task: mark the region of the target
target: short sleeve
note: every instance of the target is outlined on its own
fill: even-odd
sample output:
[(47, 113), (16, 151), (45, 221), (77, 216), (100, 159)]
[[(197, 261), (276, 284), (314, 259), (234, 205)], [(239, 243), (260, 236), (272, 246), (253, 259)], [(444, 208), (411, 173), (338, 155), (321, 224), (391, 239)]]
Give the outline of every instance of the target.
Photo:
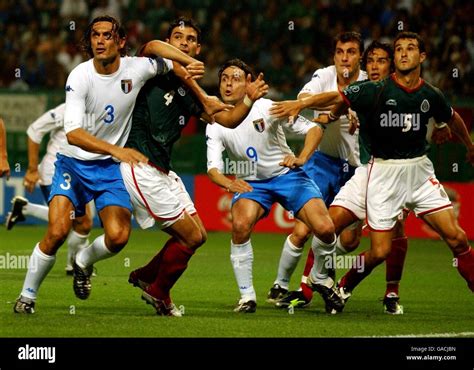
[(298, 135), (306, 135), (308, 131), (314, 127), (319, 126), (313, 122), (310, 121), (302, 116), (298, 116), (296, 120), (291, 124), (286, 118), (280, 121), (283, 128), (286, 132), (291, 133)]
[(377, 85), (372, 82), (365, 82), (363, 83), (358, 83), (350, 85), (344, 89), (341, 94), (344, 100), (352, 109), (356, 111), (360, 111), (364, 112), (372, 108), (376, 99), (377, 93)]
[(298, 94), (298, 96), (301, 94), (316, 94), (325, 91), (324, 86), (323, 71), (321, 70), (316, 70), (312, 77), (310, 81), (306, 83)]
[(64, 117), (64, 127), (66, 134), (76, 129), (81, 128), (85, 119), (87, 88), (87, 77), (86, 79), (84, 64), (82, 64), (72, 70), (68, 77), (65, 90), (66, 94), (66, 99)]
[(59, 128), (63, 126), (64, 112), (64, 103), (48, 111), (42, 115), (37, 119), (28, 127), (27, 132), (28, 137), (35, 143), (40, 144), (44, 136), (50, 132)]
[(433, 109), (433, 117), (437, 123), (446, 122), (446, 123), (450, 121), (453, 114), (453, 110), (451, 106), (447, 101), (443, 93), (437, 88), (433, 87), (435, 94), (435, 103)]

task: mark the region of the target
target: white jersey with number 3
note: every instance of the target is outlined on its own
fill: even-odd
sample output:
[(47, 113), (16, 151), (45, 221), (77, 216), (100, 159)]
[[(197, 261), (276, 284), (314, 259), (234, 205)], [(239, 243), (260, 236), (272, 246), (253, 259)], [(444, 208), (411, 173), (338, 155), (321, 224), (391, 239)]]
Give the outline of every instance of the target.
[[(298, 117), (293, 124), (289, 124), (287, 119), (278, 119), (270, 116), (269, 111), (273, 101), (262, 98), (255, 102), (249, 113), (242, 123), (234, 129), (230, 129), (217, 124), (207, 125), (206, 129), (207, 151), (207, 169), (216, 168), (222, 173), (236, 176), (246, 180), (259, 180), (268, 179), (286, 173), (289, 169), (279, 164), (286, 155), (293, 154), (286, 141), (285, 131), (300, 135), (304, 135), (316, 125), (302, 117)], [(223, 160), (222, 153), (226, 150), (230, 160)]]
[[(64, 126), (66, 134), (80, 127), (97, 138), (118, 146), (124, 147), (130, 131), (132, 113), (138, 93), (147, 80), (158, 74), (167, 73), (172, 67), (171, 62), (161, 58), (156, 59), (141, 57), (121, 57), (118, 71), (108, 75), (103, 75), (96, 72), (92, 59), (80, 64), (70, 73), (66, 85), (66, 105), (64, 119)], [(66, 142), (60, 152), (67, 156), (83, 160), (109, 159), (110, 155), (98, 154), (85, 151), (76, 146), (71, 145)]]
[[(349, 121), (346, 116), (341, 116), (340, 119), (328, 125), (318, 149), (323, 153), (333, 157), (347, 160), (349, 164), (355, 167), (360, 165), (359, 147), (358, 136), (358, 131), (353, 135), (349, 134)], [(316, 94), (327, 92), (338, 91), (337, 76), (336, 67), (333, 65), (328, 67), (316, 70), (312, 78), (302, 89), (299, 94), (307, 93)], [(367, 75), (365, 71), (360, 71), (357, 81), (362, 81), (367, 79)], [(316, 110), (314, 114), (316, 118), (321, 112)]]

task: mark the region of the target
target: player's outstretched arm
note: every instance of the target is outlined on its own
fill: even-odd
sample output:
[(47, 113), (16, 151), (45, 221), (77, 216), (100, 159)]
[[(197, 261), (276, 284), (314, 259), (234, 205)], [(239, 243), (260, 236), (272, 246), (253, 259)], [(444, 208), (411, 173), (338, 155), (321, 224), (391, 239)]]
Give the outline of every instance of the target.
[(26, 173), (24, 179), (23, 184), (28, 192), (32, 193), (34, 189), (36, 184), (39, 180), (39, 174), (38, 170), (39, 160), (39, 154), (40, 144), (35, 142), (28, 136), (28, 165)]
[(220, 112), (214, 115), (214, 118), (217, 123), (225, 127), (234, 128), (238, 126), (246, 117), (250, 111), (254, 102), (267, 94), (269, 87), (264, 80), (264, 76), (261, 72), (256, 79), (252, 83), (250, 74), (247, 75), (246, 84), (246, 97), (241, 101), (231, 110)]
[(342, 100), (342, 98), (338, 92), (325, 92), (318, 94), (310, 94), (306, 93), (300, 94), (297, 100), (290, 100), (279, 102), (274, 102), (270, 110), (270, 114), (278, 118), (288, 117), (294, 120), (303, 109), (326, 110)]
[(474, 145), (465, 125), (464, 121), (460, 115), (455, 111), (451, 119), (448, 123), (452, 131), (463, 143), (467, 149), (467, 158), (468, 162), (474, 165)]
[(293, 168), (299, 167), (303, 166), (312, 155), (319, 145), (323, 136), (323, 130), (320, 126), (315, 126), (310, 129), (306, 134), (304, 146), (300, 154), (296, 157), (292, 155), (287, 155), (279, 164), (286, 167)]
[(177, 48), (165, 42), (158, 40), (153, 40), (144, 45), (139, 51), (139, 55), (146, 56), (158, 56), (178, 62), (186, 66), (193, 63), (193, 69), (201, 69), (204, 67), (204, 63), (195, 59), (184, 53)]
[(128, 148), (123, 148), (119, 147), (97, 138), (81, 128), (77, 128), (67, 133), (67, 137), (69, 144), (77, 146), (86, 151), (94, 153), (110, 155), (123, 162), (128, 163), (131, 165), (135, 165), (141, 163), (147, 163), (149, 158), (134, 149)]
[(0, 177), (6, 176), (8, 180), (10, 176), (10, 167), (8, 161), (7, 147), (5, 126), (3, 121), (0, 117)]
[(245, 181), (240, 179), (236, 179), (232, 180), (224, 175), (216, 168), (212, 168), (208, 170), (208, 175), (212, 182), (232, 193), (243, 193), (252, 191), (254, 189)]

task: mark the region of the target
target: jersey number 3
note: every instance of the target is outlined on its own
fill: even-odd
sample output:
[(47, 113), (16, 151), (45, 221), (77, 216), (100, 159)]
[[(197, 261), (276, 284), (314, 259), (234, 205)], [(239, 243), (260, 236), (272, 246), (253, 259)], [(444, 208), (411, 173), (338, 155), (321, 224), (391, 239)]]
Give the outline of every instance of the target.
[(114, 112), (114, 107), (111, 105), (107, 105), (105, 108), (106, 113), (107, 113), (105, 118), (104, 119), (104, 123), (109, 124), (113, 123), (114, 119), (115, 119)]

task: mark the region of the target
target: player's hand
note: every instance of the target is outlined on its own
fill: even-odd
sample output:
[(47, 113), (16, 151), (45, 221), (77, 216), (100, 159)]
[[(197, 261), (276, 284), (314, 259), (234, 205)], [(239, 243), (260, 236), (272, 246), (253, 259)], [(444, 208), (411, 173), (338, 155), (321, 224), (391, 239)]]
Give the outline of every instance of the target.
[(24, 178), (23, 184), (25, 188), (29, 193), (33, 193), (36, 184), (39, 180), (39, 173), (37, 167), (36, 169), (32, 169), (28, 168)]
[(305, 161), (303, 159), (296, 157), (292, 155), (288, 155), (283, 159), (284, 160), (278, 164), (281, 166), (282, 166), (290, 168), (294, 168), (303, 166), (305, 163)]
[(203, 107), (205, 111), (205, 113), (211, 117), (213, 122), (214, 120), (214, 115), (222, 111), (227, 111), (234, 108), (234, 106), (232, 105), (223, 103), (220, 99), (215, 96), (207, 96), (204, 102)]
[(348, 111), (347, 117), (349, 121), (349, 132), (351, 135), (355, 135), (354, 134), (358, 127), (359, 129), (359, 121), (357, 116), (355, 112), (350, 109)]
[(116, 158), (122, 162), (127, 163), (131, 166), (137, 165), (141, 163), (145, 163), (144, 164), (148, 163), (148, 159), (145, 155), (134, 149), (130, 148), (123, 148), (117, 147), (117, 148), (112, 155)]
[(265, 82), (263, 78), (263, 73), (260, 73), (255, 81), (251, 82), (251, 74), (247, 74), (246, 85), (246, 93), (249, 98), (253, 101), (255, 101), (264, 96), (268, 93), (269, 87)]
[(202, 78), (205, 72), (205, 67), (203, 62), (199, 61), (196, 61), (189, 64), (185, 67), (187, 74), (185, 78), (187, 79), (189, 78), (197, 80), (198, 79)]
[(439, 128), (435, 127), (432, 133), (431, 138), (432, 142), (436, 144), (443, 144), (449, 141), (452, 137), (452, 133), (450, 128), (446, 125), (445, 127)]
[(329, 115), (325, 113), (322, 113), (318, 115), (319, 116), (315, 118), (311, 121), (324, 125), (327, 125), (332, 122), (329, 118)]
[(286, 101), (278, 102), (274, 102), (271, 107), (269, 111), (270, 115), (271, 115), (277, 118), (281, 118), (288, 117), (290, 122), (294, 122), (300, 112), (303, 108), (301, 100), (288, 100)]
[(240, 179), (234, 179), (226, 189), (228, 192), (237, 193), (243, 193), (250, 192), (253, 190), (252, 186), (245, 181)]
[(4, 176), (7, 178), (7, 181), (10, 177), (10, 167), (7, 158), (0, 158), (0, 178)]

